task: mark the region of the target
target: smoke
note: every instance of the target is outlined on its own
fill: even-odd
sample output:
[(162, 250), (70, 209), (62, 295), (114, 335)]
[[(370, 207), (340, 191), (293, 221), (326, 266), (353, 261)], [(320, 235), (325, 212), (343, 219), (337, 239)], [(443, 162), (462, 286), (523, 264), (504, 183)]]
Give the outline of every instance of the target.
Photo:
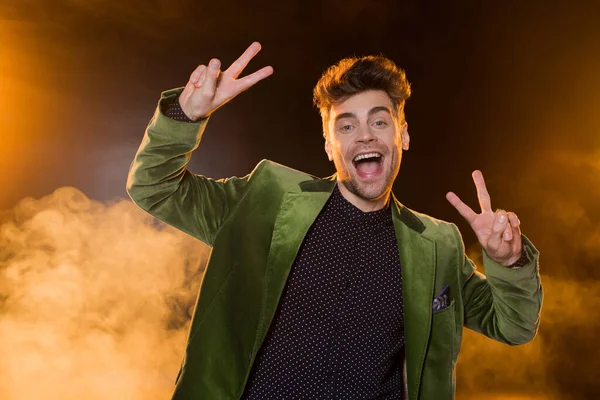
[[(500, 344), (465, 329), (465, 333), (457, 371), (457, 398), (464, 400), (479, 398), (494, 398), (490, 393), (502, 393), (509, 391), (516, 400), (519, 394), (527, 394), (540, 399), (595, 399), (600, 388), (597, 376), (600, 366), (600, 351), (596, 345), (596, 339), (600, 331), (600, 273), (597, 266), (600, 261), (600, 210), (597, 206), (600, 195), (600, 153), (592, 148), (586, 151), (564, 150), (551, 146), (540, 150), (536, 157), (522, 163), (520, 177), (513, 182), (503, 181), (497, 176), (492, 179), (501, 188), (509, 192), (510, 203), (521, 217), (523, 233), (529, 237), (540, 251), (540, 265), (544, 295), (540, 329), (536, 338), (529, 344), (513, 347)], [(475, 245), (468, 251), (473, 259), (480, 259), (480, 249)]]
[[(162, 399), (169, 398), (183, 353), (187, 330), (208, 249), (195, 239), (157, 222), (130, 202), (122, 200), (109, 204), (92, 201), (75, 188), (62, 188), (41, 199), (24, 199), (12, 210), (0, 216), (0, 398), (5, 399)], [(600, 215), (594, 206), (600, 194), (600, 164), (591, 152), (589, 157), (576, 152), (557, 155), (540, 150), (539, 157), (524, 164), (510, 206), (520, 215), (524, 231), (541, 251), (540, 260), (545, 296), (538, 336), (528, 345), (509, 347), (465, 329), (457, 373), (457, 399), (541, 400), (595, 398), (599, 388), (595, 372), (600, 370), (600, 350), (594, 345), (600, 330), (600, 275), (597, 268), (600, 251)], [(509, 188), (510, 184), (493, 175), (489, 178), (497, 188)], [(468, 250), (472, 258), (480, 259), (480, 249), (475, 244)]]
[(543, 276), (542, 281), (544, 286), (545, 296), (541, 319), (541, 326), (537, 336), (531, 343), (522, 346), (512, 347), (498, 343), (466, 329), (464, 331), (463, 343), (457, 369), (457, 399), (462, 400), (481, 398), (490, 399), (492, 393), (508, 393), (514, 396), (534, 395), (541, 399), (589, 399), (594, 397), (598, 390), (597, 373), (600, 367), (599, 351), (590, 346), (600, 330), (600, 283), (571, 281)]
[(123, 200), (108, 204), (92, 201), (75, 188), (62, 188), (41, 199), (24, 199), (11, 211), (3, 214), (0, 223), (0, 372), (0, 398), (7, 399), (164, 399), (169, 397), (183, 352), (188, 324), (208, 250), (199, 242), (186, 235), (157, 223), (129, 201)]

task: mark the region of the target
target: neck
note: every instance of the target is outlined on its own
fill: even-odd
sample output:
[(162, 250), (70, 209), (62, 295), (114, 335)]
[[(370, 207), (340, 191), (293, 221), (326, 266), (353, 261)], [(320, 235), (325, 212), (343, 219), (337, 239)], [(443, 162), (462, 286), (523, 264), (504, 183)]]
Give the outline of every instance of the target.
[(375, 199), (366, 199), (355, 194), (348, 190), (344, 184), (339, 181), (339, 178), (337, 182), (340, 191), (343, 197), (352, 204), (359, 209), (364, 212), (368, 212), (380, 210), (384, 208), (387, 204), (389, 200), (390, 196), (390, 191), (386, 190), (381, 196)]

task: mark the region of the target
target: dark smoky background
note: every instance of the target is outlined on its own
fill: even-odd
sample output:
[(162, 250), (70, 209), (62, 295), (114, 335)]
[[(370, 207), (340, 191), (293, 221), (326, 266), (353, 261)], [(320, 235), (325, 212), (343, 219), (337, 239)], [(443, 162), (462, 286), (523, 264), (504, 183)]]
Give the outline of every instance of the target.
[(384, 54), (405, 68), (414, 92), (405, 109), (412, 139), (394, 189), (400, 200), (411, 208), (459, 224), (470, 256), (478, 260), (481, 253), (473, 234), (443, 196), (451, 189), (474, 207), (477, 201), (470, 171), (482, 169), (495, 207), (509, 209), (521, 216), (523, 230), (540, 251), (545, 298), (539, 335), (527, 346), (503, 346), (466, 330), (457, 372), (457, 399), (595, 399), (599, 389), (600, 354), (595, 342), (600, 330), (600, 19), (600, 3), (592, 1), (419, 2), (335, 0), (274, 2), (164, 0), (119, 2), (104, 0), (5, 0), (0, 3), (0, 168), (0, 297), (0, 399), (159, 399), (170, 398), (208, 250), (199, 242), (153, 220), (126, 199), (126, 173), (162, 90), (183, 85), (192, 69), (216, 56), (227, 66), (255, 39), (264, 49), (248, 67), (249, 72), (269, 63), (276, 73), (216, 112), (190, 165), (191, 171), (217, 178), (248, 173), (264, 157), (323, 177), (334, 172), (323, 151), (320, 118), (311, 104), (312, 87), (324, 69), (345, 55)]

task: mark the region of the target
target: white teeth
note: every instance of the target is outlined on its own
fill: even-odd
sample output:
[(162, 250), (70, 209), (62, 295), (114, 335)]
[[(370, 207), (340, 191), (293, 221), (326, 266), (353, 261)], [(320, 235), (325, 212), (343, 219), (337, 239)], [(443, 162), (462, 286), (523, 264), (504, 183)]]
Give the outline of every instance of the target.
[(355, 157), (354, 162), (360, 161), (360, 160), (368, 158), (377, 158), (381, 157), (381, 154), (377, 153), (368, 153), (366, 154), (362, 154)]

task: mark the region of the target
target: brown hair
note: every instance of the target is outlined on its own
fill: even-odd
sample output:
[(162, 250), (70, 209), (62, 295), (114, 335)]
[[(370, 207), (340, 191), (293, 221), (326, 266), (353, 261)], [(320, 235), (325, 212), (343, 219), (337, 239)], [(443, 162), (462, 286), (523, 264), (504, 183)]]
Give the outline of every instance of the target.
[(313, 90), (313, 100), (315, 105), (319, 110), (323, 120), (323, 132), (326, 133), (329, 114), (332, 105), (345, 100), (353, 95), (369, 90), (381, 90), (386, 92), (392, 101), (395, 115), (404, 121), (404, 105), (411, 93), (410, 85), (406, 78), (405, 72), (391, 60), (382, 56), (367, 56), (359, 58), (345, 58), (327, 69), (321, 77)]

